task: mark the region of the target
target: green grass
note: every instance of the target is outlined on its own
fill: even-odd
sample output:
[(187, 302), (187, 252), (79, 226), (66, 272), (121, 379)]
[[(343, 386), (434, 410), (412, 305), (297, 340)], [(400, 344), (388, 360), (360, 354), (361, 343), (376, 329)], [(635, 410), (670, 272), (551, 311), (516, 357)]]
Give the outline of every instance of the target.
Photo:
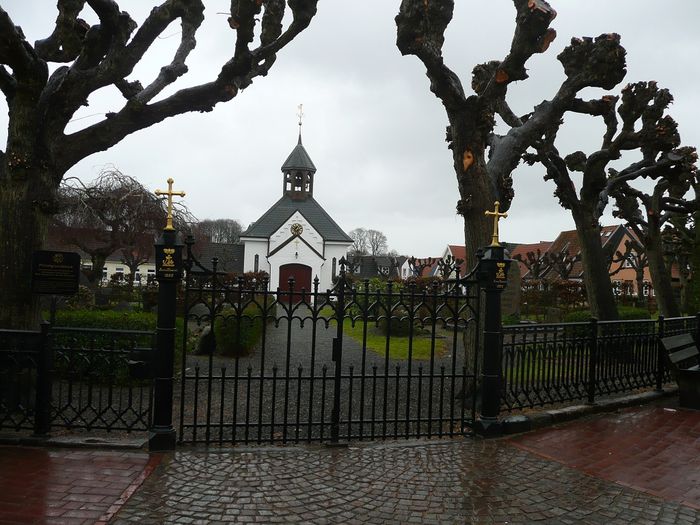
[[(362, 345), (364, 341), (367, 349), (382, 356), (386, 355), (387, 336), (376, 326), (374, 321), (368, 321), (366, 339), (364, 337), (365, 322), (361, 320), (356, 321), (354, 327), (349, 319), (345, 319), (343, 329), (345, 334)], [(418, 360), (430, 360), (432, 349), (431, 345), (432, 339), (430, 330), (419, 330), (412, 338), (411, 358)], [(409, 348), (410, 338), (392, 335), (389, 339), (389, 357), (396, 360), (407, 360), (409, 356)], [(434, 354), (436, 358), (445, 354), (447, 350), (447, 342), (440, 330), (436, 330), (436, 336), (434, 342)], [(333, 313), (330, 308), (324, 308), (320, 313), (325, 317), (330, 317)]]

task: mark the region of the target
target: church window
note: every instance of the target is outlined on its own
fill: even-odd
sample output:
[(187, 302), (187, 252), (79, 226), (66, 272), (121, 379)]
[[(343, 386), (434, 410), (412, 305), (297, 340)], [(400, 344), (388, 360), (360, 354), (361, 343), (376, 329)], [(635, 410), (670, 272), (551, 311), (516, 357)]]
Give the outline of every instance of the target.
[(335, 257), (332, 260), (332, 278), (335, 279), (337, 275), (337, 261)]
[(294, 191), (302, 191), (303, 183), (303, 178), (301, 173), (297, 172), (294, 177)]
[(257, 253), (254, 257), (254, 272), (258, 272), (259, 270), (259, 256)]

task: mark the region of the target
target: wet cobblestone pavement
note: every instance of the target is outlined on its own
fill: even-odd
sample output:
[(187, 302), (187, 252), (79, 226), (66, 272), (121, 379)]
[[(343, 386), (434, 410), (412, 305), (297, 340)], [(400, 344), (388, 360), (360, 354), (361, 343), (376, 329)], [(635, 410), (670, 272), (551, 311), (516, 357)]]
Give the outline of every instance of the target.
[(35, 523), (86, 523), (143, 524), (180, 523), (305, 523), (324, 524), (383, 523), (634, 524), (700, 524), (700, 412), (647, 406), (596, 416), (510, 438), (487, 440), (470, 438), (449, 440), (352, 444), (346, 448), (307, 446), (250, 449), (186, 448), (162, 456), (136, 452), (56, 450), (4, 447), (0, 470), (0, 524)]
[[(181, 450), (168, 457), (114, 518), (113, 523), (334, 523), (504, 523), (673, 524), (700, 523), (700, 511), (696, 508), (593, 475), (565, 464), (554, 456), (548, 459), (524, 449), (545, 443), (553, 453), (572, 450), (564, 445), (567, 441), (584, 456), (590, 452), (576, 441), (576, 427), (604, 448), (605, 433), (592, 434), (589, 421), (581, 421), (512, 439), (397, 442), (382, 444), (352, 445), (347, 448), (308, 447), (236, 450)], [(591, 421), (608, 421), (608, 428), (603, 430), (618, 441), (621, 435), (612, 429), (617, 425), (628, 435), (649, 416), (661, 425), (659, 409), (645, 408), (630, 411), (628, 421), (618, 415), (595, 416)], [(700, 455), (700, 440), (693, 429), (682, 438), (667, 441), (670, 456), (674, 447), (690, 448), (689, 454)], [(656, 434), (656, 441), (665, 441), (662, 434)], [(653, 478), (654, 466), (648, 473)], [(684, 423), (676, 417), (676, 425)]]

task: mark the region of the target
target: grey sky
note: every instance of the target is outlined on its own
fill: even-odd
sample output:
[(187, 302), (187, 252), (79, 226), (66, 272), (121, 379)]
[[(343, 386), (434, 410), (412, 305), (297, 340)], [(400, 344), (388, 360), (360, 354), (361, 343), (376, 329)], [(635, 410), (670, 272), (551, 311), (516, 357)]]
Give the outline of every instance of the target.
[[(304, 103), (303, 142), (317, 167), (315, 197), (346, 231), (361, 226), (384, 231), (392, 249), (418, 256), (439, 255), (447, 243), (463, 244), (462, 220), (454, 211), (458, 197), (450, 153), (444, 141), (446, 117), (440, 103), (429, 90), (423, 66), (415, 57), (401, 57), (395, 45), (395, 23), (400, 0), (320, 0), (318, 14), (310, 27), (280, 53), (268, 77), (259, 79), (230, 103), (218, 105), (212, 113), (180, 115), (131, 136), (112, 149), (85, 159), (67, 174), (91, 181), (105, 164), (112, 164), (155, 190), (170, 176), (188, 193), (185, 202), (198, 218), (236, 218), (247, 226), (280, 197), (282, 188), (280, 166), (297, 141), (296, 105)], [(671, 109), (685, 145), (700, 145), (700, 109), (696, 101), (700, 72), (694, 65), (700, 55), (700, 1), (689, 0), (551, 0), (559, 15), (552, 24), (559, 35), (548, 51), (528, 62), (531, 79), (510, 87), (510, 102), (516, 113), (523, 114), (556, 91), (564, 76), (556, 56), (574, 36), (596, 36), (605, 32), (618, 32), (627, 51), (628, 73), (625, 81), (653, 80), (670, 89), (676, 100)], [(514, 26), (514, 8), (510, 0), (456, 0), (455, 16), (446, 36), (444, 51), (447, 64), (460, 75), (466, 88), (469, 84), (473, 65), (506, 56)], [(552, 196), (553, 184), (543, 182), (541, 168), (519, 167), (514, 177), (516, 196), (507, 220), (502, 222), (501, 236), (512, 243), (551, 240), (560, 230), (573, 228), (573, 222)], [(222, 14), (230, 4), (225, 0), (207, 0), (206, 23), (198, 35), (198, 46), (188, 61), (191, 72), (174, 85), (175, 89), (213, 79), (230, 52), (234, 36)], [(31, 41), (47, 36), (55, 18), (54, 0), (0, 0)], [(558, 143), (560, 151), (590, 150), (601, 142), (603, 124), (590, 118), (574, 117), (568, 119)], [(132, 76), (146, 85), (169, 60), (179, 38), (179, 25), (172, 25)], [(115, 90), (93, 95), (70, 131), (89, 125), (124, 103)], [(140, 23), (156, 0), (120, 0), (119, 5)], [(0, 114), (0, 144), (6, 140), (6, 108)], [(586, 96), (600, 97), (602, 90), (591, 90)], [(612, 222), (609, 208), (604, 221)], [(624, 84), (611, 91), (616, 95)]]

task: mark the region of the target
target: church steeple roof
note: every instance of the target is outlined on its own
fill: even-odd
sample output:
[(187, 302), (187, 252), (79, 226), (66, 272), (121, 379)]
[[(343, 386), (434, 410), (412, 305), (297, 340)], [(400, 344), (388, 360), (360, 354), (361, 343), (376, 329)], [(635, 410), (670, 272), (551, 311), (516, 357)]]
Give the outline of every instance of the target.
[(301, 135), (300, 133), (299, 136), (298, 143), (283, 164), (281, 170), (285, 172), (292, 170), (310, 171), (315, 174), (316, 168), (309, 155), (302, 144)]

